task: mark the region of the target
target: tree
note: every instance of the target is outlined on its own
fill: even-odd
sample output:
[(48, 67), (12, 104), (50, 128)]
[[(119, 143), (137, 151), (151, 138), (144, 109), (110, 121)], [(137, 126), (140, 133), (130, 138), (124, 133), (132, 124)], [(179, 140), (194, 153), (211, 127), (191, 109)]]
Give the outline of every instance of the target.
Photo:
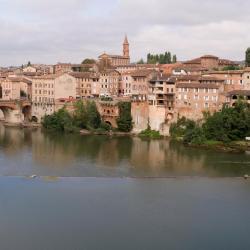
[(93, 64), (96, 62), (94, 61), (96, 60), (87, 58), (83, 60), (82, 63), (83, 64)]
[(246, 50), (246, 54), (245, 63), (247, 67), (250, 67), (250, 47)]
[(132, 124), (131, 107), (131, 103), (129, 102), (121, 102), (118, 104), (119, 108), (119, 115), (120, 113), (118, 120), (117, 118), (117, 123), (119, 131), (124, 132), (129, 132), (131, 131), (133, 127)]
[(136, 63), (139, 64), (144, 64), (145, 63), (143, 59), (142, 58)]
[(31, 66), (31, 62), (29, 60), (27, 66)]
[(58, 131), (62, 131), (73, 132), (74, 130), (73, 122), (72, 118), (67, 110), (63, 108), (51, 115), (46, 115), (43, 119), (43, 120), (42, 124), (44, 128)]
[(177, 61), (177, 56), (175, 55), (173, 55), (172, 63), (176, 63)]
[(96, 104), (95, 102), (91, 101), (92, 102), (87, 102), (86, 106), (87, 120), (87, 124), (88, 128), (95, 129), (99, 128), (101, 124), (101, 118), (100, 114), (97, 109)]

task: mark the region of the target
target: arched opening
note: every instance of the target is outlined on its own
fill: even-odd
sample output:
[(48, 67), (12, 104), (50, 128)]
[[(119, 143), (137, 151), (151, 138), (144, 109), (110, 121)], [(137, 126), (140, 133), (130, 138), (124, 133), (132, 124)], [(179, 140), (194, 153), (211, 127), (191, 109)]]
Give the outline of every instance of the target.
[(112, 125), (109, 121), (105, 121), (105, 123), (111, 127), (112, 127)]
[(170, 121), (174, 118), (174, 115), (172, 113), (168, 113), (167, 116), (167, 120)]
[(29, 122), (31, 119), (31, 106), (26, 106), (22, 108), (22, 112), (24, 116), (24, 122)]
[(38, 118), (36, 116), (32, 116), (31, 118), (31, 122), (38, 123)]

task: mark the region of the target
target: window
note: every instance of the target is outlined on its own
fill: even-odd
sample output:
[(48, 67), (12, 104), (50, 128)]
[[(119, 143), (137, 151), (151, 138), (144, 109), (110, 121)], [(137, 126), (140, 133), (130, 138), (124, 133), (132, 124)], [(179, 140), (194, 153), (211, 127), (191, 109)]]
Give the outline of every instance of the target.
[(209, 108), (209, 103), (205, 103), (204, 106), (205, 108)]
[(195, 95), (194, 98), (194, 100), (199, 100), (199, 95)]
[(207, 101), (209, 101), (209, 96), (204, 96), (204, 100)]

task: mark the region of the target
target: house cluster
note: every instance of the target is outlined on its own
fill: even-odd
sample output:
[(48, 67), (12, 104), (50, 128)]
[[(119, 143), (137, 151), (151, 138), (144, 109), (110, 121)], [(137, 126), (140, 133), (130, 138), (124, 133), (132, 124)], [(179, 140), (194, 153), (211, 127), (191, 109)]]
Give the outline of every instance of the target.
[[(225, 105), (233, 105), (238, 98), (244, 98), (250, 101), (250, 68), (243, 67), (239, 70), (225, 70), (239, 65), (232, 61), (208, 55), (188, 61), (165, 65), (155, 64), (140, 64), (130, 63), (130, 53), (128, 40), (125, 36), (122, 55), (112, 55), (105, 53), (99, 56), (97, 60), (87, 64), (59, 63), (55, 65), (28, 65), (24, 67), (13, 68), (0, 68), (0, 102), (24, 99), (30, 100), (32, 117), (39, 122), (46, 115), (52, 114), (66, 103), (71, 103), (79, 99), (92, 99), (97, 101), (103, 116), (108, 119), (119, 115), (117, 111), (116, 103), (121, 100), (130, 101), (132, 109), (131, 111), (134, 124), (134, 132), (139, 132), (149, 125), (163, 134), (168, 134), (169, 125), (179, 117), (184, 116), (191, 119), (197, 120), (202, 118), (204, 111), (214, 112), (219, 110)], [(116, 122), (110, 122), (113, 126)]]

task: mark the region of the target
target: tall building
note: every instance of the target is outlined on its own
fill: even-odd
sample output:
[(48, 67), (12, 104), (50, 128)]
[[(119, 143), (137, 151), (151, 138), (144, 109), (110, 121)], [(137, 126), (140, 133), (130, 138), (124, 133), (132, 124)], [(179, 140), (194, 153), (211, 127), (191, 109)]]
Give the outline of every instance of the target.
[(99, 61), (106, 66), (107, 69), (109, 67), (107, 66), (115, 67), (123, 65), (127, 65), (130, 64), (130, 57), (129, 44), (127, 36), (126, 35), (124, 40), (123, 47), (123, 55), (114, 55), (103, 53), (103, 54), (99, 56)]

